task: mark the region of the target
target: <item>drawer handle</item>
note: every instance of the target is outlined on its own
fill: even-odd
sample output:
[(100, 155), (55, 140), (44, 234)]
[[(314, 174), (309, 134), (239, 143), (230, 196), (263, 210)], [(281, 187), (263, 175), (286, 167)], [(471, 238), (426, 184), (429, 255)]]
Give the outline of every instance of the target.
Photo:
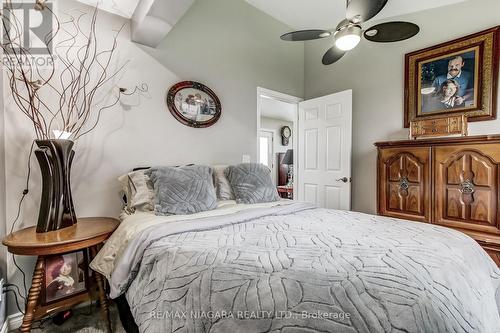
[(473, 183), (470, 179), (466, 179), (465, 181), (460, 184), (461, 185), (460, 192), (463, 194), (472, 194), (475, 192), (475, 188)]
[(399, 181), (400, 190), (405, 191), (407, 191), (409, 188), (409, 181), (407, 177), (402, 177)]

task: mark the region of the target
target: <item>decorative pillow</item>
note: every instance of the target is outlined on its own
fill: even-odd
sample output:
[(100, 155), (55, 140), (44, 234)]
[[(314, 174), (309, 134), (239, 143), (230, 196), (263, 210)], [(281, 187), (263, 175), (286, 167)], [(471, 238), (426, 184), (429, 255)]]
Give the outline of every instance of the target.
[(145, 175), (145, 170), (138, 170), (126, 174), (118, 178), (121, 184), (126, 197), (126, 202), (125, 211), (130, 214), (136, 211), (141, 211), (145, 212), (154, 210), (154, 193), (152, 185), (149, 180), (149, 176)]
[(207, 166), (193, 165), (195, 166), (173, 167), (156, 167), (145, 171), (145, 174), (149, 176), (154, 188), (155, 194), (155, 212), (159, 215), (167, 215), (174, 214), (181, 215), (190, 214), (215, 209), (217, 206), (217, 199), (212, 178), (212, 169)]
[(271, 170), (262, 164), (250, 163), (241, 164), (227, 167), (224, 172), (231, 185), (237, 203), (253, 204), (258, 203), (278, 201), (279, 197), (277, 190), (272, 181), (271, 176)]
[(218, 165), (213, 167), (213, 180), (216, 193), (218, 200), (235, 200), (234, 194), (230, 184), (223, 171), (227, 168), (227, 165)]

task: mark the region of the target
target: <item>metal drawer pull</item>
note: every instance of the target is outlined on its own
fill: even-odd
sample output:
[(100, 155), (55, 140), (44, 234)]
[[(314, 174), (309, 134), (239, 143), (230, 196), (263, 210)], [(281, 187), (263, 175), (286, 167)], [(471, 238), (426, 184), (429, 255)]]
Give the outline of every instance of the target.
[(402, 177), (399, 182), (400, 190), (407, 191), (409, 188), (409, 181), (407, 177)]
[(466, 179), (465, 181), (460, 184), (461, 185), (460, 192), (463, 194), (472, 194), (475, 192), (475, 188), (473, 183), (470, 179)]

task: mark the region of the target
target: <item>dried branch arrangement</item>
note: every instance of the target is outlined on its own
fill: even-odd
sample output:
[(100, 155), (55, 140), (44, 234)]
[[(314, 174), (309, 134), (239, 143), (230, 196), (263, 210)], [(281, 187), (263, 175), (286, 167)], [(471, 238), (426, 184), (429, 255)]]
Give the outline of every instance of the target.
[(36, 61), (36, 57), (28, 46), (23, 45), (22, 23), (14, 14), (15, 6), (10, 0), (4, 2), (4, 7), (1, 14), (4, 36), (1, 46), (4, 53), (4, 65), (7, 71), (9, 85), (15, 104), (32, 122), (36, 139), (58, 138), (62, 135), (73, 140), (77, 140), (94, 129), (98, 124), (102, 112), (117, 105), (123, 96), (147, 92), (148, 88), (146, 84), (135, 86), (130, 92), (125, 88), (116, 86), (114, 82), (129, 62), (125, 62), (116, 68), (115, 53), (117, 46), (117, 39), (123, 27), (115, 32), (110, 46), (104, 49), (99, 48), (96, 27), (98, 11), (97, 7), (90, 13), (83, 12), (67, 13), (67, 19), (61, 21), (45, 0), (38, 0), (33, 4), (34, 9), (52, 17), (52, 26), (49, 33), (44, 36), (44, 60), (42, 66)]

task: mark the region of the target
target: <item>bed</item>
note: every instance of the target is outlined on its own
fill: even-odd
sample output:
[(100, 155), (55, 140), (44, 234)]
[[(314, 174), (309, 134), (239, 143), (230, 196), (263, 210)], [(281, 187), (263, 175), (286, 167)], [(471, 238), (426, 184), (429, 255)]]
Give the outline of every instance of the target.
[(122, 321), (128, 332), (389, 332), (500, 332), (500, 270), (478, 244), (466, 235), (444, 227), (352, 212), (322, 209), (309, 204), (285, 200), (275, 202), (256, 204), (238, 204), (234, 201), (221, 201), (214, 210), (189, 215), (157, 216), (153, 213), (141, 212), (124, 216), (121, 224), (91, 263), (91, 267), (105, 276), (110, 283), (110, 296), (117, 300)]

